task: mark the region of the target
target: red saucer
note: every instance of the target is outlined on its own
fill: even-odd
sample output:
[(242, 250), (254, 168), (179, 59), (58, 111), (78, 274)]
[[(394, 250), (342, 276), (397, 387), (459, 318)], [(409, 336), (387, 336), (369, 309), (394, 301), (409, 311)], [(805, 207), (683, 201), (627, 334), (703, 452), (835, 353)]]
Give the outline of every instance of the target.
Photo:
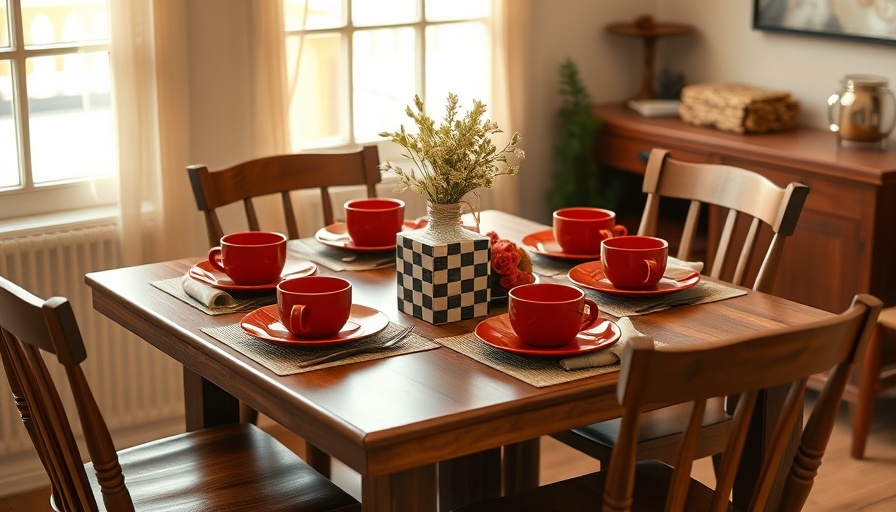
[(301, 338), (290, 333), (278, 318), (277, 304), (262, 307), (246, 315), (240, 322), (240, 327), (247, 335), (280, 345), (289, 346), (324, 346), (341, 344), (366, 338), (375, 335), (387, 327), (389, 321), (385, 314), (373, 308), (356, 304), (352, 305), (349, 320), (340, 332), (330, 337), (322, 338)]
[(218, 289), (229, 291), (250, 291), (271, 290), (275, 289), (280, 280), (290, 277), (302, 277), (316, 273), (317, 265), (310, 261), (302, 259), (288, 259), (281, 274), (281, 279), (275, 282), (258, 285), (238, 285), (224, 273), (211, 266), (207, 260), (197, 263), (190, 268), (188, 275), (192, 278)]
[(568, 274), (569, 280), (578, 285), (596, 290), (600, 292), (617, 295), (642, 297), (659, 296), (687, 289), (697, 285), (700, 280), (700, 273), (693, 271), (678, 279), (663, 277), (654, 288), (634, 290), (618, 289), (607, 279), (604, 273), (602, 261), (591, 261), (573, 267)]
[(522, 244), (525, 248), (542, 255), (553, 258), (578, 261), (587, 260), (600, 260), (600, 254), (571, 254), (563, 252), (559, 245), (555, 240), (552, 228), (527, 235), (522, 240)]
[[(381, 252), (394, 250), (396, 246), (394, 243), (390, 245), (382, 246), (360, 246), (353, 243), (348, 233), (347, 226), (344, 222), (336, 222), (317, 231), (314, 238), (319, 242), (325, 245), (336, 248), (356, 252)], [(425, 220), (408, 220), (404, 221), (402, 231), (408, 231), (424, 227), (428, 222)]]
[(605, 349), (614, 345), (621, 336), (621, 330), (613, 321), (604, 319), (590, 329), (580, 332), (576, 338), (566, 345), (558, 347), (538, 347), (524, 343), (515, 333), (511, 327), (508, 313), (488, 318), (479, 323), (474, 331), (476, 336), (485, 343), (497, 349), (521, 355), (541, 357), (554, 357), (578, 355)]

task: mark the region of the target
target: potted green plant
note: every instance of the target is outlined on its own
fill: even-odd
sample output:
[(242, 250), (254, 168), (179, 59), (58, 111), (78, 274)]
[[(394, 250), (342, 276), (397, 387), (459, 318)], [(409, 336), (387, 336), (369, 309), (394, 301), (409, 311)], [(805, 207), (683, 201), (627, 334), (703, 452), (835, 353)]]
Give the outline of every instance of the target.
[(570, 206), (595, 206), (612, 210), (617, 208), (623, 185), (616, 175), (599, 165), (595, 156), (595, 142), (596, 134), (601, 126), (601, 121), (591, 114), (592, 100), (582, 80), (577, 66), (570, 58), (559, 65), (561, 106), (558, 111), (559, 131), (554, 147), (554, 155), (558, 165), (553, 175), (553, 185), (548, 194), (548, 202), (553, 210)]

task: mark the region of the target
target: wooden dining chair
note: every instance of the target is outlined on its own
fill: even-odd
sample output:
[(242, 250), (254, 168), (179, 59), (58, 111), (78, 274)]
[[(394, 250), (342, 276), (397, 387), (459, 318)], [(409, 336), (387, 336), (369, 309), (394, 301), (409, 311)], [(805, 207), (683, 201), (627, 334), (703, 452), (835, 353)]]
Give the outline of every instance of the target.
[[(844, 401), (851, 403), (852, 429), (851, 456), (859, 460), (865, 457), (866, 446), (874, 413), (876, 399), (881, 392), (896, 387), (896, 306), (883, 309), (879, 317), (877, 325), (863, 357), (856, 366), (844, 393)], [(809, 382), (809, 388), (816, 390), (822, 389), (827, 379), (827, 374), (817, 374)]]
[[(297, 210), (293, 204), (292, 191), (318, 189), (320, 196), (324, 226), (334, 224), (335, 216), (330, 191), (330, 187), (364, 185), (367, 197), (376, 197), (376, 185), (381, 182), (377, 146), (369, 145), (350, 152), (302, 153), (264, 157), (244, 162), (225, 169), (211, 171), (205, 165), (193, 165), (186, 167), (198, 209), (203, 212), (206, 223), (209, 247), (218, 246), (224, 233), (217, 209), (238, 202), (242, 202), (248, 229), (254, 231), (261, 230), (254, 202), (264, 196), (279, 195), (289, 239), (300, 239), (297, 218)], [(306, 460), (322, 474), (329, 476), (330, 457), (312, 445), (307, 445)], [(241, 421), (257, 423), (258, 412), (241, 402), (240, 409)]]
[(255, 200), (263, 196), (280, 195), (287, 234), (290, 239), (299, 239), (297, 216), (299, 212), (293, 205), (292, 192), (305, 189), (319, 189), (324, 225), (334, 224), (335, 216), (329, 188), (356, 185), (365, 185), (367, 197), (376, 197), (376, 185), (381, 182), (378, 151), (376, 146), (370, 145), (351, 152), (337, 153), (303, 153), (272, 156), (247, 161), (225, 169), (210, 171), (205, 165), (189, 165), (187, 169), (198, 209), (204, 213), (210, 247), (218, 245), (224, 232), (216, 209), (242, 201), (249, 230), (257, 231), (261, 229), (255, 207)]
[[(689, 261), (702, 210), (706, 205), (727, 210), (713, 260), (706, 265), (707, 276), (744, 286), (753, 255), (758, 251), (762, 226), (768, 227), (772, 235), (751, 289), (772, 294), (786, 239), (793, 234), (809, 190), (805, 184), (792, 183), (782, 188), (755, 172), (732, 166), (684, 162), (670, 158), (667, 150), (653, 149), (648, 159), (643, 185), (647, 198), (638, 234), (656, 236), (661, 198), (688, 199), (690, 205), (678, 246), (677, 259)], [(688, 413), (681, 407), (671, 407), (644, 413), (637, 454), (639, 459), (656, 459), (671, 463), (688, 421)], [(616, 419), (555, 434), (556, 439), (599, 460), (604, 468), (620, 434), (621, 422)], [(710, 401), (703, 419), (703, 430), (697, 449), (698, 457), (717, 456), (713, 459), (717, 467), (731, 419), (731, 407), (726, 410), (724, 398)], [(737, 236), (738, 219), (749, 219), (749, 225), (742, 237)], [(730, 258), (736, 250), (737, 256), (732, 269)]]
[[(273, 510), (307, 511), (311, 512), (361, 510), (358, 502), (261, 429), (251, 424), (234, 424), (185, 433), (117, 451), (82, 369), (87, 356), (84, 343), (70, 304), (66, 298), (56, 297), (44, 301), (0, 276), (0, 356), (21, 418), (50, 480), (54, 510), (75, 511), (190, 510), (194, 511)], [(73, 396), (90, 462), (84, 463), (59, 393)], [(57, 387), (48, 363), (60, 366), (68, 386)]]
[[(750, 511), (765, 510), (780, 470), (787, 472), (779, 505), (768, 509), (784, 512), (800, 511), (808, 496), (836, 420), (837, 410), (853, 363), (863, 352), (883, 303), (873, 296), (857, 295), (847, 312), (800, 327), (784, 328), (700, 345), (655, 347), (652, 339), (635, 339), (624, 348), (617, 397), (623, 409), (620, 433), (608, 467), (601, 471), (457, 509), (464, 512), (493, 511), (537, 511), (602, 510), (606, 512), (642, 511), (727, 511), (758, 395), (765, 389), (784, 386), (789, 388), (782, 412), (776, 421), (755, 486), (745, 486), (750, 492)], [(737, 407), (727, 434), (715, 490), (690, 477), (702, 420), (711, 398), (738, 395)], [(644, 410), (670, 403), (686, 404), (691, 412), (672, 466), (655, 460), (637, 462), (638, 440)], [(804, 426), (800, 421), (809, 376), (829, 370), (829, 377)], [(801, 432), (797, 454), (787, 457), (788, 445), (796, 428)]]

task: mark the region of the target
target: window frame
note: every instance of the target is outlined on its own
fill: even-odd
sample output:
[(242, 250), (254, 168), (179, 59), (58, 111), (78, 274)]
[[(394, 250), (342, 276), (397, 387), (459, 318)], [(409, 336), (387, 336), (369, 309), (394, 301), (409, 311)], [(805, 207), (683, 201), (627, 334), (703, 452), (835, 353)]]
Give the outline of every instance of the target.
[[(95, 52), (106, 52), (109, 56), (111, 69), (111, 40), (96, 40), (33, 45), (25, 45), (23, 12), (21, 6), (22, 0), (0, 0), (6, 3), (9, 41), (9, 47), (0, 47), (0, 60), (9, 63), (12, 87), (11, 109), (16, 135), (16, 150), (18, 155), (20, 184), (0, 189), (0, 225), (17, 224), (16, 219), (37, 218), (45, 215), (74, 210), (106, 209), (116, 204), (118, 195), (116, 169), (108, 176), (77, 178), (38, 184), (34, 184), (31, 151), (31, 124), (27, 77), (27, 63), (29, 59)], [(115, 104), (113, 84), (111, 105), (114, 117)], [(118, 148), (116, 144), (114, 159), (117, 163)]]
[[(339, 34), (343, 41), (340, 51), (340, 71), (345, 75), (345, 83), (339, 85), (340, 100), (345, 106), (344, 112), (340, 117), (340, 126), (345, 132), (337, 139), (326, 139), (327, 143), (316, 145), (297, 145), (293, 136), (289, 142), (293, 151), (302, 151), (316, 149), (338, 149), (352, 147), (363, 144), (377, 144), (382, 161), (396, 161), (405, 159), (402, 155), (403, 149), (398, 145), (380, 136), (358, 139), (355, 135), (354, 80), (354, 34), (359, 31), (383, 29), (413, 28), (415, 35), (415, 91), (422, 96), (426, 92), (427, 80), (427, 59), (426, 48), (428, 27), (474, 22), (485, 24), (489, 32), (494, 31), (494, 0), (490, 0), (491, 5), (486, 14), (481, 16), (431, 21), (426, 19), (426, 0), (417, 0), (418, 19), (411, 21), (363, 25), (356, 25), (352, 19), (352, 0), (343, 0), (345, 18), (342, 26), (325, 28), (294, 28), (284, 27), (287, 44), (290, 37), (301, 33), (303, 37), (327, 34)], [(493, 76), (483, 96), (475, 97), (489, 104), (493, 101)], [(439, 104), (430, 105), (431, 101), (427, 101), (427, 108), (432, 114), (440, 117), (444, 107), (444, 97)], [(492, 61), (495, 57), (494, 42), (490, 40), (490, 51)], [(384, 130), (397, 130), (397, 126), (383, 126)], [(407, 104), (411, 105), (413, 98), (408, 98)], [(288, 0), (282, 0), (285, 6)]]

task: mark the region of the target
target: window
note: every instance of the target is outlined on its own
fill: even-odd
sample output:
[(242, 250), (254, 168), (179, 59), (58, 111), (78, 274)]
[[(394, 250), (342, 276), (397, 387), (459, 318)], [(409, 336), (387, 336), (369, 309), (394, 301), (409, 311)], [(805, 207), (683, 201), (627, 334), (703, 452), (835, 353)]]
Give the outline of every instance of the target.
[[(431, 114), (440, 118), (449, 92), (458, 93), (464, 109), (471, 108), (473, 98), (491, 105), (492, 69), (492, 2), (488, 0), (284, 0), (286, 24), (288, 71), (291, 86), (290, 113), (292, 143), (293, 149), (331, 147), (383, 141), (377, 134), (385, 130), (396, 130), (401, 123), (410, 129), (409, 120), (404, 114), (405, 107), (411, 104), (415, 93), (419, 93)], [(381, 148), (381, 157), (392, 158), (389, 154)]]
[(0, 0), (0, 156), (0, 218), (5, 218), (114, 203), (112, 179), (117, 168), (115, 120), (112, 102), (109, 56), (109, 0)]

